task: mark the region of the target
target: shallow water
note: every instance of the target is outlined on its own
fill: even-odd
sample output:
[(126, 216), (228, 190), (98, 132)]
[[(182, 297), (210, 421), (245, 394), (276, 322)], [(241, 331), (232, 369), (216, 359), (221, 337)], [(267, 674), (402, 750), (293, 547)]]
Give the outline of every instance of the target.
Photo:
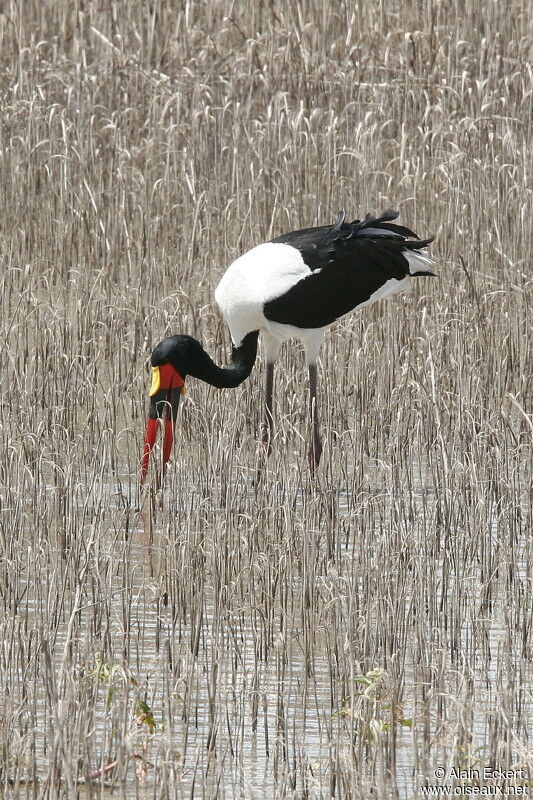
[[(29, 629), (41, 632), (39, 664), (25, 747), (14, 773), (13, 797), (53, 796), (53, 763), (64, 748), (71, 766), (76, 752), (80, 769), (71, 768), (70, 788), (81, 796), (237, 798), (414, 797), (440, 766), (493, 764), (502, 768), (527, 762), (528, 723), (533, 717), (531, 662), (521, 656), (519, 636), (525, 641), (524, 620), (507, 602), (529, 586), (526, 543), (517, 543), (518, 562), (493, 586), (475, 570), (479, 557), (454, 562), (454, 543), (442, 544), (433, 563), (410, 562), (417, 539), (415, 523), (396, 544), (398, 565), (381, 563), (372, 546), (388, 533), (377, 528), (359, 552), (353, 551), (349, 534), (333, 560), (321, 532), (281, 549), (281, 559), (295, 559), (282, 574), (288, 583), (275, 589), (271, 601), (257, 593), (257, 585), (272, 589), (274, 564), (267, 547), (244, 559), (246, 525), (236, 538), (219, 539), (213, 534), (164, 528), (165, 513), (147, 509), (141, 516), (127, 512), (136, 525), (127, 536), (116, 528), (88, 542), (88, 555), (98, 569), (80, 568), (72, 581), (72, 595), (54, 604), (42, 584), (28, 586), (19, 610)], [(419, 513), (432, 514), (435, 498), (431, 490), (419, 488), (409, 498)], [(12, 695), (22, 697), (29, 679), (22, 659), (12, 667)], [(122, 514), (124, 488), (108, 485), (106, 515)], [(338, 493), (339, 530), (349, 516), (350, 498)], [(195, 558), (197, 584), (179, 585)], [(378, 502), (390, 514), (399, 498), (392, 493)], [(303, 495), (294, 507), (295, 517), (310, 515)], [(504, 720), (514, 739), (502, 747)], [(52, 589), (63, 585), (69, 571), (49, 582)], [(51, 606), (55, 606), (53, 629), (46, 630)], [(92, 772), (91, 789), (77, 783)], [(217, 546), (235, 546), (219, 559)], [(116, 760), (116, 767), (97, 776), (97, 771)], [(489, 537), (499, 541), (496, 521)], [(354, 609), (360, 595), (365, 608)]]

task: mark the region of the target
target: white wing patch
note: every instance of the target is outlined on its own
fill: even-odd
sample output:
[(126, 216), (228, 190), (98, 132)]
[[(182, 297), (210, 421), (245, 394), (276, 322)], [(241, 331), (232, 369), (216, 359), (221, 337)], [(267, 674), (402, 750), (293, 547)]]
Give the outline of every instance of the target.
[(435, 261), (418, 250), (411, 250), (403, 253), (409, 264), (410, 275), (418, 271), (425, 271), (431, 268)]

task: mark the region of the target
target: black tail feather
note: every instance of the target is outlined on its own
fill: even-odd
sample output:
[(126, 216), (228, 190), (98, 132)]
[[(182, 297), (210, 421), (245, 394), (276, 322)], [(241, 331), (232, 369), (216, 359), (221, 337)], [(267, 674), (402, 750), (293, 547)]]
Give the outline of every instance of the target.
[[(370, 236), (375, 235), (386, 235), (387, 232), (399, 237), (419, 239), (418, 235), (413, 231), (405, 226), (392, 224), (392, 220), (398, 219), (399, 211), (390, 210), (386, 210), (377, 218), (368, 213), (363, 221), (355, 220), (350, 224), (354, 227), (355, 235)], [(383, 230), (383, 234), (377, 232)], [(425, 246), (420, 243), (419, 246)]]

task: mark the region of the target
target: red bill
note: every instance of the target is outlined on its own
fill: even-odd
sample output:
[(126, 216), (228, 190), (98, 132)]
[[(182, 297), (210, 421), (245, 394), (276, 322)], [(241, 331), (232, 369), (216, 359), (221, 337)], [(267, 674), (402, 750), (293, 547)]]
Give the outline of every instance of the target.
[(152, 367), (152, 382), (150, 392), (150, 401), (141, 466), (140, 484), (144, 483), (148, 471), (151, 453), (155, 445), (159, 429), (163, 427), (163, 450), (162, 457), (164, 474), (172, 449), (176, 419), (180, 396), (185, 386), (183, 378), (172, 365), (167, 363), (159, 366)]

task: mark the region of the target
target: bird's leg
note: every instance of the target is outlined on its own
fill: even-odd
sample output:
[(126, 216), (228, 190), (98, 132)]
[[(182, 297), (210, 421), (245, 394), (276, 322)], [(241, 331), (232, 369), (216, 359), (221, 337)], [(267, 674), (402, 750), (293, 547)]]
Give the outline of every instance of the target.
[(319, 422), (317, 403), (317, 366), (315, 362), (308, 365), (309, 383), (309, 396), (311, 424), (311, 445), (308, 452), (308, 460), (312, 473), (316, 470), (319, 464), (322, 452), (322, 444), (320, 435)]
[(266, 369), (265, 405), (264, 412), (264, 417), (262, 425), (262, 442), (267, 456), (270, 455), (272, 447), (272, 440), (274, 431), (273, 412), (273, 390), (274, 362), (267, 362)]

